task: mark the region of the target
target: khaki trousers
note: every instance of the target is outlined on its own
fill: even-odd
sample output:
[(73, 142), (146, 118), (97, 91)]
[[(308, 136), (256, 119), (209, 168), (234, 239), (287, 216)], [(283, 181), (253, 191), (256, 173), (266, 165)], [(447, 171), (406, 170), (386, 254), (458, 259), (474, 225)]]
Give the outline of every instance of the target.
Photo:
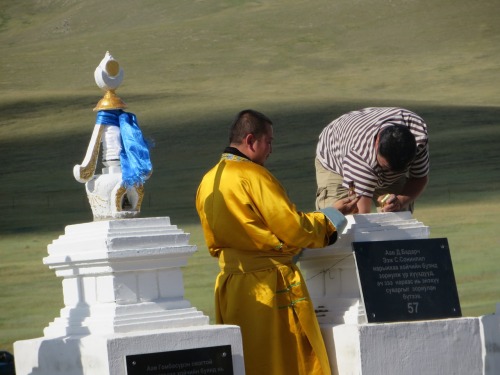
[[(343, 181), (343, 177), (336, 173), (330, 171), (324, 168), (316, 157), (315, 163), (317, 187), (316, 198), (316, 209), (318, 210), (327, 207), (331, 207), (337, 201), (348, 196), (348, 189), (342, 186)], [(401, 178), (391, 185), (387, 187), (375, 189), (372, 200), (377, 208), (377, 211), (381, 211), (381, 207), (377, 200), (380, 196), (387, 194), (401, 194), (408, 178), (407, 176), (402, 176)], [(413, 212), (413, 202), (407, 210)]]

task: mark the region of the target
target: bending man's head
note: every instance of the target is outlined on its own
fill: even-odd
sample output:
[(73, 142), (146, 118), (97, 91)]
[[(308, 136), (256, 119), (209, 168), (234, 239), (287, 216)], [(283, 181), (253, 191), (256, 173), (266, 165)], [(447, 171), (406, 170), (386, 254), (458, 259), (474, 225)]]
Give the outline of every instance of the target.
[(378, 137), (378, 147), (377, 154), (386, 160), (391, 170), (396, 171), (402, 171), (408, 167), (415, 157), (417, 148), (414, 135), (411, 133), (408, 127), (401, 125), (392, 125), (381, 130)]

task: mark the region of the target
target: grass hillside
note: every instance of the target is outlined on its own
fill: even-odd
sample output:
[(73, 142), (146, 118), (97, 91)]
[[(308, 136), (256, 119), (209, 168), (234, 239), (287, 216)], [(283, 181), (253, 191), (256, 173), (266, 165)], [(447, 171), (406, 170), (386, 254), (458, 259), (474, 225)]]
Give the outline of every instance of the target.
[(138, 117), (144, 134), (156, 142), (152, 153), (154, 173), (147, 185), (142, 216), (170, 216), (173, 222), (192, 234), (192, 242), (200, 248), (185, 271), (186, 295), (193, 305), (211, 314), (211, 290), (218, 265), (207, 257), (193, 203), (196, 187), (203, 173), (216, 162), (227, 140), (227, 127), (237, 110), (250, 107), (268, 114), (275, 123), (275, 146), (267, 167), (281, 180), (300, 210), (313, 210), (315, 188), (313, 158), (317, 135), (329, 121), (347, 111), (367, 106), (404, 106), (419, 113), (429, 124), (431, 156), (431, 179), (427, 191), (418, 203), (415, 217), (431, 227), (432, 237), (448, 237), (464, 316), (492, 313), (500, 299), (499, 236), (497, 226), (500, 210), (500, 127), (498, 62), (500, 58), (500, 11), (497, 0), (463, 1), (399, 0), (221, 1), (124, 0), (118, 1), (37, 0), (12, 2), (0, 1), (0, 224), (0, 282), (0, 348), (9, 348), (15, 340), (41, 336), (41, 330), (58, 314), (63, 302), (60, 280), (41, 263), (47, 244), (62, 233), (65, 225), (93, 220), (83, 187), (72, 178), (72, 167), (83, 160), (95, 119), (94, 106), (103, 94), (94, 83), (93, 72), (108, 49), (126, 71), (123, 85), (116, 91)]

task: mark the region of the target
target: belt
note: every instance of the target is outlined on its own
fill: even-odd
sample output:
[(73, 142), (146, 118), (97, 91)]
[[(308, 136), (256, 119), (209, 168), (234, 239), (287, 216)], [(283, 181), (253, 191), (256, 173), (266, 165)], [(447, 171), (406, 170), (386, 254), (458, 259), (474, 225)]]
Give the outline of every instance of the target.
[(231, 249), (221, 250), (219, 254), (219, 264), (221, 271), (229, 273), (243, 273), (252, 272), (274, 268), (285, 265), (286, 266), (292, 266), (292, 259), (294, 254), (288, 253), (267, 252), (250, 250)]

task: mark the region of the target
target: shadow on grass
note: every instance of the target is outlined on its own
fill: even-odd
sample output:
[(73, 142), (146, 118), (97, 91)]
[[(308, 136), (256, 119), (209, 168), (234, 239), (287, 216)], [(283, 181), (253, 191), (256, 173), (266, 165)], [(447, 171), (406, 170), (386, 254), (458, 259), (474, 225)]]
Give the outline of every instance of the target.
[[(0, 164), (1, 211), (0, 231), (6, 233), (62, 230), (65, 225), (90, 221), (92, 217), (83, 186), (72, 178), (72, 167), (83, 159), (90, 137), (90, 130), (88, 134), (77, 133), (70, 137), (57, 135), (20, 141), (0, 141), (3, 158), (12, 162)], [(500, 195), (500, 154), (498, 150), (500, 107), (449, 107), (407, 103), (399, 105), (419, 113), (428, 122), (430, 137), (431, 169), (430, 184), (418, 204), (437, 205), (466, 201), (481, 201)], [(156, 146), (152, 151), (154, 171), (147, 185), (142, 211), (142, 217), (159, 216), (171, 216), (173, 223), (186, 224), (198, 222), (194, 206), (194, 198), (199, 181), (205, 172), (216, 163), (227, 142), (227, 131), (234, 112), (211, 117), (194, 114), (192, 122), (177, 125), (170, 120), (168, 128), (163, 126), (164, 118), (148, 118), (148, 128), (143, 128), (144, 136), (154, 138)], [(314, 156), (317, 137), (327, 123), (345, 112), (367, 106), (382, 106), (394, 103), (334, 103), (298, 108), (295, 103), (277, 105), (266, 112), (275, 124), (275, 138), (274, 151), (267, 166), (281, 181), (300, 210), (313, 210), (315, 189)], [(37, 102), (19, 102), (1, 106), (7, 113), (25, 110), (43, 118), (44, 113), (55, 108), (56, 104), (48, 99)], [(70, 110), (95, 101), (95, 97), (85, 96), (74, 102), (74, 97), (62, 106)], [(147, 96), (137, 96), (133, 101), (149, 101)]]
[[(44, 116), (63, 111), (69, 113), (86, 109), (92, 110), (99, 99), (99, 91), (92, 90), (92, 94), (82, 95), (58, 95), (39, 97), (32, 97), (21, 99), (4, 99), (0, 101), (0, 111), (4, 119), (15, 120), (22, 120), (31, 117), (43, 118)], [(129, 93), (126, 94), (125, 103), (149, 103), (154, 100), (169, 100), (175, 97), (178, 99), (180, 95), (177, 93), (150, 94), (138, 93)], [(139, 108), (138, 104), (133, 106)]]

